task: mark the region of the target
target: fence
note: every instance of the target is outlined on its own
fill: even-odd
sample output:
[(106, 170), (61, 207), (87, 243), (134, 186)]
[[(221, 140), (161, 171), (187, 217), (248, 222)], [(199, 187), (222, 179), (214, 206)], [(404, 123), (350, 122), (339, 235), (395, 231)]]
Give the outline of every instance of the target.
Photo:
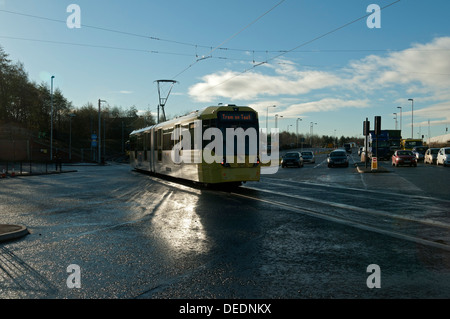
[(45, 174), (58, 173), (62, 172), (62, 163), (53, 161), (42, 161), (38, 162), (34, 161), (4, 161), (0, 163), (0, 177), (5, 178), (3, 177), (11, 176), (11, 177), (15, 176), (34, 175)]

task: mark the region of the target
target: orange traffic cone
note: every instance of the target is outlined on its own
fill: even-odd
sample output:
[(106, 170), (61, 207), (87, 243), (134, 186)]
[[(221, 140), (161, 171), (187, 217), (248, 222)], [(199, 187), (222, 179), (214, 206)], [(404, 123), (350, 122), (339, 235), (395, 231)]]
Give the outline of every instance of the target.
[(4, 178), (6, 177), (6, 173), (4, 168), (2, 171), (2, 173), (1, 177)]
[(12, 168), (11, 177), (15, 177), (15, 172), (14, 168)]

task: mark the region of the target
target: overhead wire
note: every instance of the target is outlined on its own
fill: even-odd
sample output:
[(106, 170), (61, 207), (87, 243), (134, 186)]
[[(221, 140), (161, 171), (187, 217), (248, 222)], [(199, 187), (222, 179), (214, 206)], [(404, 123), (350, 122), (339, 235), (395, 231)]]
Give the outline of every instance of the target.
[[(98, 26), (82, 24), (82, 27), (95, 29), (103, 31), (148, 39), (157, 41), (161, 41), (181, 45), (190, 46), (196, 48), (206, 48), (212, 50), (207, 54), (202, 56), (201, 59), (204, 60), (216, 50), (229, 51), (245, 52), (273, 54), (274, 53), (283, 54), (296, 52), (299, 53), (320, 53), (329, 52), (333, 53), (338, 52), (391, 52), (400, 51), (404, 49), (326, 49), (304, 50), (290, 49), (292, 50), (283, 50), (243, 49), (224, 47), (222, 47), (224, 44), (240, 33), (258, 20), (281, 4), (284, 0), (278, 3), (273, 7), (244, 28), (214, 48), (210, 46), (168, 39), (125, 31), (112, 29)], [(124, 50), (156, 53), (165, 54), (191, 56), (190, 54), (167, 52), (155, 50), (151, 50), (124, 48), (102, 45), (98, 45), (82, 44), (49, 40), (43, 40), (5, 36), (0, 36), (0, 38), (4, 38), (24, 40), (39, 42), (45, 42), (50, 43), (102, 48)], [(4, 9), (0, 9), (1, 12), (22, 16), (66, 24), (66, 20), (61, 20), (18, 12)], [(410, 51), (448, 51), (449, 49), (407, 49)], [(369, 15), (366, 15), (358, 20), (361, 20)], [(197, 52), (195, 57), (198, 57)]]
[(275, 5), (271, 8), (258, 17), (250, 23), (248, 24), (240, 30), (222, 42), (217, 46), (212, 49), (211, 50), (207, 55), (202, 57), (202, 58), (196, 60), (174, 76), (173, 79), (177, 78), (179, 76), (188, 70), (192, 67), (199, 62), (209, 58), (211, 57), (213, 52), (223, 46), (223, 45), (231, 40), (262, 18), (269, 13), (282, 4), (286, 0), (281, 0)]
[[(254, 65), (250, 68), (244, 70), (213, 86), (211, 86), (198, 93), (199, 94), (203, 93), (226, 83), (237, 77), (250, 71), (261, 65), (266, 64), (271, 61), (296, 50), (301, 47), (305, 46), (320, 39), (325, 37), (351, 25), (368, 17), (374, 13), (371, 12), (351, 21), (331, 30), (320, 35), (312, 39), (302, 43), (289, 50), (288, 50), (277, 55), (267, 59), (263, 62)], [(381, 11), (401, 1), (402, 0), (397, 0), (393, 2), (380, 8), (380, 12)]]

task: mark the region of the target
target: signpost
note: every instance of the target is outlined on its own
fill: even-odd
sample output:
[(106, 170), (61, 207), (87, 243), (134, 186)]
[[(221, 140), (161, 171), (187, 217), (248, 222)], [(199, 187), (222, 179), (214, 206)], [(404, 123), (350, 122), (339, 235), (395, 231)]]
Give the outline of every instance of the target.
[(377, 157), (372, 157), (372, 161), (371, 170), (377, 170), (378, 168)]
[(367, 168), (368, 158), (368, 137), (370, 130), (370, 120), (369, 122), (367, 117), (366, 119), (363, 123), (363, 133), (365, 137), (364, 157), (365, 167), (366, 168)]
[(376, 156), (372, 156), (372, 164), (371, 169), (373, 170), (377, 170), (378, 168), (377, 158), (378, 156), (378, 137), (381, 133), (381, 116), (375, 116), (374, 120), (375, 124), (374, 123), (375, 128), (374, 129), (376, 141), (376, 153), (375, 151)]
[(92, 158), (93, 156), (92, 160), (96, 161), (96, 152), (98, 144), (98, 138), (96, 134), (91, 134), (91, 146)]

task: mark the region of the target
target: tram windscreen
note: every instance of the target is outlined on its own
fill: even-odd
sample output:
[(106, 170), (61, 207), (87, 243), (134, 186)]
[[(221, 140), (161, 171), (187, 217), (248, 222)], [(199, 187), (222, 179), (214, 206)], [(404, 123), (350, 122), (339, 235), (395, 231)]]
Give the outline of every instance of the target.
[[(242, 128), (244, 132), (245, 138), (245, 155), (256, 155), (258, 151), (259, 145), (259, 125), (257, 117), (257, 113), (249, 111), (223, 111), (217, 113), (217, 123), (218, 127), (222, 132), (224, 139), (223, 138), (224, 146), (224, 154), (230, 155), (226, 151), (226, 135), (227, 129), (231, 128), (238, 132), (237, 129)], [(239, 153), (238, 146), (239, 141), (235, 135), (234, 140), (234, 153), (235, 155)]]
[(245, 123), (255, 123), (256, 121), (256, 115), (254, 112), (244, 111), (239, 112), (233, 111), (235, 112), (232, 111), (228, 112), (218, 112), (218, 121), (222, 123), (231, 123), (235, 124), (240, 123), (244, 124)]

